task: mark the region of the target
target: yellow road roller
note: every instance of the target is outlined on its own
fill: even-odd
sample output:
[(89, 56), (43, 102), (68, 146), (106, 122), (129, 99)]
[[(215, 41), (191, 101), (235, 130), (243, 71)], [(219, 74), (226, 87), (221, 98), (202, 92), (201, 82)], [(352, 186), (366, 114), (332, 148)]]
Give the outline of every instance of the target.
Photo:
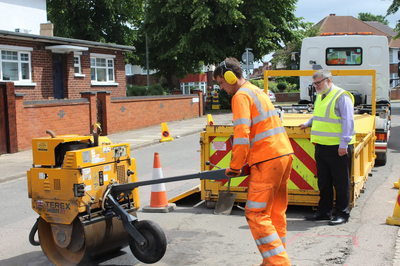
[[(165, 254), (167, 245), (166, 236), (157, 223), (148, 220), (138, 221), (136, 212), (139, 208), (139, 200), (138, 187), (147, 185), (199, 178), (217, 180), (225, 179), (225, 169), (201, 172), (195, 174), (165, 178), (158, 180), (137, 181), (135, 158), (130, 157), (130, 148), (129, 143), (114, 144), (105, 136), (100, 136), (102, 130), (97, 122), (93, 127), (93, 135), (82, 136), (76, 135), (56, 135), (50, 130), (45, 131), (51, 136), (42, 138), (36, 138), (32, 140), (33, 166), (27, 173), (28, 193), (33, 209), (40, 215), (30, 232), (29, 240), (32, 245), (40, 246), (49, 260), (56, 265), (68, 266), (73, 265), (83, 265), (97, 255), (119, 250), (129, 245), (134, 256), (141, 262), (150, 264), (159, 261)], [(37, 232), (39, 241), (34, 238)]]
[[(28, 191), (29, 196), (32, 200), (32, 208), (40, 215), (32, 229), (29, 238), (32, 245), (40, 245), (47, 258), (56, 265), (74, 265), (83, 264), (96, 255), (124, 248), (129, 244), (133, 254), (139, 260), (145, 263), (154, 263), (162, 258), (166, 250), (166, 238), (164, 233), (158, 225), (151, 221), (137, 221), (136, 212), (139, 208), (138, 188), (112, 195), (111, 190), (113, 185), (137, 182), (135, 159), (130, 157), (130, 148), (128, 143), (114, 144), (106, 137), (100, 135), (100, 126), (96, 123), (94, 127), (95, 133), (87, 136), (69, 135), (63, 135), (57, 136), (48, 129), (47, 133), (51, 136), (43, 138), (36, 138), (32, 140), (33, 166), (27, 173)], [(34, 240), (37, 231), (39, 241)]]

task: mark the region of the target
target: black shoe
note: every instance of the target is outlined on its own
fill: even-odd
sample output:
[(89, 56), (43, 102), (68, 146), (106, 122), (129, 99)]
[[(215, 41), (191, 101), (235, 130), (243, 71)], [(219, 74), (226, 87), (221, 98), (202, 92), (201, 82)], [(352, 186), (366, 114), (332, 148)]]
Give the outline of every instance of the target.
[(337, 216), (335, 216), (328, 224), (333, 226), (334, 225), (339, 225), (345, 223), (347, 223), (349, 218), (347, 217), (348, 218)]
[(331, 220), (331, 216), (329, 215), (320, 215), (316, 213), (314, 215), (310, 216), (306, 216), (305, 219), (311, 221), (329, 220)]

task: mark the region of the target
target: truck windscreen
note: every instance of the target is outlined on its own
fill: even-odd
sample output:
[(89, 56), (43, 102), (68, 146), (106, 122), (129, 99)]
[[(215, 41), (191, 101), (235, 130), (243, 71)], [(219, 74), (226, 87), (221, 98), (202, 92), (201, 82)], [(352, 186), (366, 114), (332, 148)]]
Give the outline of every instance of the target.
[(362, 48), (360, 47), (350, 47), (346, 48), (340, 47), (327, 47), (325, 55), (326, 65), (361, 65), (362, 63)]

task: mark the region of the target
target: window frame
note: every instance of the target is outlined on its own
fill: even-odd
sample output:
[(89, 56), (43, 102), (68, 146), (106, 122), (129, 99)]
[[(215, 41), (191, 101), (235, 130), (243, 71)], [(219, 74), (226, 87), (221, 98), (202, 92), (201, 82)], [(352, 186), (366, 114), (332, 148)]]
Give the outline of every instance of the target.
[[(0, 82), (13, 82), (15, 86), (36, 86), (36, 83), (32, 83), (32, 54), (33, 48), (29, 47), (15, 46), (4, 45), (0, 45)], [(3, 62), (17, 63), (18, 80), (3, 80)], [(17, 52), (17, 60), (3, 59), (3, 52)], [(28, 64), (28, 78), (23, 79), (22, 66), (24, 64)], [(24, 62), (21, 58), (23, 54), (28, 56), (28, 60)]]
[[(141, 75), (147, 75), (147, 68), (141, 68)], [(149, 75), (152, 75), (156, 73), (156, 71), (154, 70), (149, 70)]]
[[(363, 51), (362, 47), (327, 47), (325, 51), (325, 64), (328, 66), (361, 66), (363, 63)], [(339, 63), (329, 63), (330, 60), (339, 60), (343, 58), (329, 59), (328, 58), (328, 54), (332, 52), (327, 52), (330, 50), (334, 50), (334, 52), (338, 52), (342, 51), (346, 52), (346, 50), (355, 50), (359, 49), (360, 51), (360, 63), (348, 64), (346, 64), (347, 58), (350, 57), (346, 55), (346, 59), (344, 64), (339, 61)], [(354, 54), (349, 55), (352, 57)]]
[[(77, 77), (85, 77), (85, 74), (82, 74), (82, 69), (81, 58), (82, 52), (74, 52), (74, 76)], [(79, 70), (77, 74), (75, 71), (75, 70), (76, 66)], [(78, 58), (78, 63), (75, 63), (75, 58)]]
[[(110, 85), (117, 85), (119, 84), (115, 82), (116, 77), (115, 70), (115, 60), (116, 56), (115, 55), (105, 54), (101, 54), (91, 53), (90, 55), (90, 59), (91, 81), (91, 85), (105, 86)], [(97, 70), (99, 69), (103, 69), (105, 70), (106, 80), (104, 81), (97, 81)], [(97, 66), (98, 61), (96, 60), (99, 59), (104, 59), (105, 63), (105, 66)], [(109, 70), (112, 70), (112, 78), (114, 79), (110, 79)], [(94, 69), (94, 81), (92, 78), (92, 69)], [(110, 61), (112, 63), (112, 67), (108, 66)], [(92, 60), (94, 60), (94, 65), (92, 64)]]
[(133, 74), (133, 66), (130, 64), (126, 64), (125, 67), (125, 75), (128, 76), (132, 76)]
[(390, 81), (390, 88), (392, 89), (397, 87), (398, 85), (399, 87), (400, 81), (398, 80), (399, 76), (398, 78), (398, 73), (390, 73), (390, 79), (393, 79), (391, 83)]

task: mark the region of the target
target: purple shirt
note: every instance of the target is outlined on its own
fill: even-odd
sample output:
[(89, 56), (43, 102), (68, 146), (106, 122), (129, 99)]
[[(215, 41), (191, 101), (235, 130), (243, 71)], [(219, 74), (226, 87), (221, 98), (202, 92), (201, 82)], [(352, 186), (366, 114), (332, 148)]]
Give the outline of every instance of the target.
[[(347, 149), (348, 145), (352, 138), (354, 130), (354, 108), (353, 103), (350, 97), (346, 93), (342, 93), (337, 100), (335, 106), (335, 114), (341, 118), (342, 133), (341, 135), (339, 147)], [(304, 124), (307, 128), (311, 126), (313, 121), (313, 117)], [(331, 87), (325, 95), (330, 93), (334, 85), (332, 83)]]

